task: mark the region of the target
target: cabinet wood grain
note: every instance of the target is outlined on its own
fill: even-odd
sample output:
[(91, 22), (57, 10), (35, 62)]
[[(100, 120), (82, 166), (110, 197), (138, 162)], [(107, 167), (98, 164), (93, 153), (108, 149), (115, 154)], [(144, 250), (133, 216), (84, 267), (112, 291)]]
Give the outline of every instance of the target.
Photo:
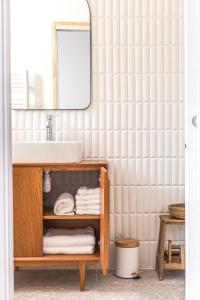
[(101, 166), (100, 173), (101, 194), (102, 199), (101, 200), (101, 208), (100, 229), (100, 260), (101, 264), (102, 272), (105, 275), (107, 273), (109, 265), (109, 233), (110, 235), (109, 226), (109, 185), (108, 172), (106, 168), (102, 167)]
[(42, 168), (36, 167), (29, 167), (25, 168), (13, 167), (13, 184), (14, 212), (14, 257), (35, 257), (42, 256), (43, 225), (43, 217), (42, 194)]

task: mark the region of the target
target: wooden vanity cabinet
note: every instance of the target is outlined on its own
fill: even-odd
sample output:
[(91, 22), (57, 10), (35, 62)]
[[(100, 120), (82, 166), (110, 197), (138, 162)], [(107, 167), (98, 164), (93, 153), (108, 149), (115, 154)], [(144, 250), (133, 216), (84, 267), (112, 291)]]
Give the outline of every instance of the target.
[(42, 191), (42, 176), (43, 172), (42, 168), (38, 167), (13, 167), (13, 187), (14, 207), (13, 211), (14, 221), (14, 257), (40, 257), (43, 255), (42, 251), (43, 229), (43, 214)]
[[(83, 161), (80, 163), (58, 164), (14, 164), (13, 169), (14, 223), (14, 262), (16, 267), (33, 266), (59, 266), (76, 264), (79, 268), (80, 278), (80, 289), (84, 291), (86, 264), (101, 264), (102, 273), (106, 275), (109, 265), (109, 190), (108, 165), (106, 161)], [(101, 201), (101, 215), (86, 215), (56, 216), (50, 211), (43, 211), (43, 173), (45, 170), (56, 171), (98, 171), (100, 175)], [(46, 226), (65, 227), (73, 227), (93, 226), (98, 234), (99, 240), (99, 246), (96, 247), (96, 252), (91, 255), (43, 255), (43, 231)]]

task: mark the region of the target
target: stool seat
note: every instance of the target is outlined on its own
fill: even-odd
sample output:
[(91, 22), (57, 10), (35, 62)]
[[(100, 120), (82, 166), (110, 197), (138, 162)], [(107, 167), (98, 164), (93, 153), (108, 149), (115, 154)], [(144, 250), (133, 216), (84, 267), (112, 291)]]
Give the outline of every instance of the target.
[[(158, 273), (159, 279), (159, 280), (163, 280), (164, 278), (164, 269), (172, 270), (173, 269), (179, 269), (183, 270), (185, 267), (183, 261), (179, 263), (172, 263), (170, 260), (167, 264), (167, 262), (165, 262), (165, 246), (166, 230), (166, 226), (169, 225), (183, 225), (185, 224), (185, 220), (181, 219), (177, 219), (173, 218), (169, 215), (160, 215), (160, 225), (159, 236), (157, 252), (156, 259), (156, 269)], [(184, 246), (181, 246), (182, 252), (181, 250), (181, 254), (182, 260), (184, 259), (184, 255), (182, 253), (184, 253)], [(168, 255), (170, 255), (170, 253), (168, 250)]]
[(179, 219), (173, 218), (169, 215), (161, 215), (159, 216), (161, 220), (161, 221), (165, 222), (167, 224), (177, 225), (181, 224), (179, 225), (183, 225), (185, 224), (185, 220), (183, 219)]

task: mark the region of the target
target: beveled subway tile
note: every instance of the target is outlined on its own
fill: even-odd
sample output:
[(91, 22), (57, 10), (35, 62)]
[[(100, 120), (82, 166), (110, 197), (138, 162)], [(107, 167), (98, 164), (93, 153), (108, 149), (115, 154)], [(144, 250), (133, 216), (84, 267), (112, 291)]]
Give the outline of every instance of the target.
[(165, 132), (163, 131), (159, 131), (157, 134), (157, 157), (161, 158), (165, 157), (165, 143), (164, 145), (165, 137)]
[(120, 129), (123, 130), (127, 130), (128, 128), (128, 104), (126, 103), (122, 103), (121, 106), (121, 125)]
[(141, 74), (142, 72), (143, 65), (142, 56), (142, 46), (138, 45), (140, 46), (136, 46), (135, 49), (135, 73)]
[(100, 45), (104, 45), (105, 43), (105, 23), (104, 19), (100, 18), (99, 17), (98, 28), (98, 44)]
[[(143, 66), (143, 73), (145, 74), (149, 74), (150, 72), (150, 47), (145, 45), (146, 46), (143, 46), (142, 52), (143, 58), (142, 56), (143, 63), (142, 68)], [(148, 92), (148, 90), (146, 91), (146, 89), (143, 85), (143, 92), (145, 92), (145, 91)], [(144, 98), (143, 99), (144, 101)]]
[(149, 21), (149, 41), (150, 45), (154, 45), (156, 44), (157, 36), (157, 19), (153, 18), (150, 18)]
[(114, 142), (114, 138), (113, 131), (109, 131), (107, 134), (106, 147), (106, 157), (111, 158), (114, 156), (114, 150), (113, 146)]
[(150, 1), (148, 0), (143, 0), (142, 11), (142, 16), (145, 18), (149, 17), (150, 13)]
[(157, 71), (157, 47), (155, 46), (151, 46), (150, 49), (150, 72), (151, 74), (155, 74)]
[(142, 131), (136, 131), (136, 157), (139, 158), (142, 156), (143, 148), (143, 138), (142, 140), (143, 135)]
[(129, 103), (128, 106), (128, 128), (129, 130), (133, 130), (136, 129), (136, 104), (134, 103)]
[(114, 223), (115, 229), (115, 238), (118, 239), (122, 237), (122, 225), (121, 218), (121, 214), (116, 214), (115, 212), (115, 225)]
[[(159, 45), (163, 45), (164, 43), (164, 29), (165, 31), (164, 23), (164, 19), (162, 18), (158, 18), (157, 21), (157, 44)], [(164, 1), (159, 1), (158, 4), (163, 2)], [(159, 10), (158, 13), (159, 15)]]
[(149, 33), (150, 28), (149, 27), (150, 22), (149, 18), (143, 18), (142, 31), (142, 42), (143, 46), (149, 45), (150, 38)]
[(99, 17), (104, 17), (105, 15), (105, 1), (101, 2), (102, 1), (97, 1), (98, 16)]
[(135, 18), (135, 25), (134, 23), (135, 27), (135, 45), (141, 45), (142, 43), (142, 19), (140, 18)]
[[(135, 67), (135, 47), (131, 46), (129, 46), (127, 50), (128, 54), (127, 52), (128, 58), (127, 56), (128, 64), (128, 73), (134, 73)], [(127, 79), (128, 81), (128, 78)]]
[(131, 0), (128, 0), (128, 17), (133, 17), (135, 14), (135, 1)]
[(128, 131), (122, 131), (121, 138), (121, 157), (123, 158), (127, 158), (128, 156)]
[(107, 75), (106, 78), (106, 102), (113, 102), (114, 94), (114, 86), (113, 79), (113, 75)]
[(125, 75), (121, 75), (120, 79), (121, 91), (121, 101), (123, 102), (127, 102), (128, 100), (128, 82), (127, 77), (129, 76)]
[(127, 45), (127, 39), (128, 41), (127, 32), (127, 22), (128, 22), (127, 18), (121, 18), (120, 21), (120, 45), (123, 46)]
[[(120, 28), (120, 22), (119, 18), (114, 18), (113, 21), (113, 44), (116, 46), (120, 44), (120, 34), (119, 36)], [(118, 0), (115, 2), (120, 1)]]
[[(157, 72), (161, 74), (165, 73), (164, 72), (164, 46), (160, 46), (158, 47), (157, 48)], [(158, 87), (160, 87), (160, 92), (161, 90), (163, 94), (164, 93), (163, 84), (163, 82), (161, 86), (159, 83)], [(159, 77), (163, 80), (164, 79), (163, 75), (162, 77)]]
[(172, 73), (172, 46), (165, 45), (164, 58), (164, 67), (165, 73)]
[(135, 1), (135, 17), (141, 17), (142, 15), (142, 2), (140, 1)]
[(113, 10), (113, 2), (111, 1), (105, 1), (105, 16), (108, 17), (112, 16)]
[(113, 5), (113, 17), (119, 17), (120, 15), (120, 0), (115, 0), (117, 1), (112, 1)]
[[(113, 72), (113, 48), (112, 46), (108, 46), (108, 48), (107, 46), (105, 50), (106, 54), (105, 52), (106, 66), (106, 73), (112, 74)], [(113, 78), (111, 77), (107, 77), (107, 82), (108, 80), (108, 78)], [(108, 92), (107, 90), (106, 92)]]
[(150, 76), (150, 86), (149, 99), (150, 103), (152, 101), (156, 101), (157, 99), (157, 76), (152, 74)]
[(110, 216), (110, 240), (115, 240), (115, 235), (116, 237), (115, 232), (115, 215), (113, 212)]
[(127, 30), (128, 38), (128, 45), (134, 45), (135, 41), (135, 25), (134, 20), (133, 18), (129, 18), (128, 21), (128, 26)]

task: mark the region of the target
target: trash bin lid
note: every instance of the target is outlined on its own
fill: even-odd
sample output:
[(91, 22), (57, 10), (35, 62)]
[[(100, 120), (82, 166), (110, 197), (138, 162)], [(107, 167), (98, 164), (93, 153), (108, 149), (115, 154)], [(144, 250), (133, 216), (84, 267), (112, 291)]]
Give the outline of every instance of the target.
[(135, 239), (129, 238), (123, 238), (115, 241), (115, 245), (122, 248), (134, 248), (139, 247), (139, 241)]

